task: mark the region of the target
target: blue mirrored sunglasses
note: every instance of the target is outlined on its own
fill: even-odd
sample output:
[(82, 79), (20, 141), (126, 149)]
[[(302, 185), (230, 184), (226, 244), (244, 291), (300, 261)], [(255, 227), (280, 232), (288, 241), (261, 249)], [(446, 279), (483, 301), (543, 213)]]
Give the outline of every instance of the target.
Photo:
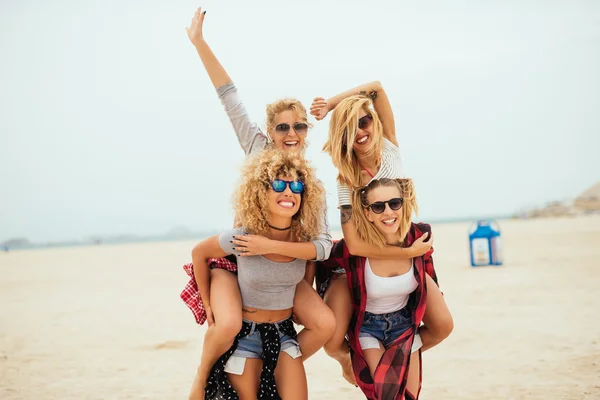
[(285, 191), (287, 186), (289, 185), (291, 191), (296, 194), (301, 194), (304, 190), (304, 184), (299, 181), (288, 181), (277, 179), (271, 182), (271, 186), (274, 191), (280, 193)]

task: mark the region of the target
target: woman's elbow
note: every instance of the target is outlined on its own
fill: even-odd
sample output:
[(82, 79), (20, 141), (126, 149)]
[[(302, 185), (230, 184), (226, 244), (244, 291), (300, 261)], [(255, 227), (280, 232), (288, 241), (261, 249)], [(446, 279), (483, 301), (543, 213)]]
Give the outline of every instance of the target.
[(371, 82), (371, 87), (375, 90), (379, 91), (383, 90), (383, 87), (380, 81), (378, 80)]
[(433, 335), (435, 336), (438, 341), (442, 341), (449, 337), (452, 332), (454, 328), (454, 324), (452, 316), (450, 312), (444, 314), (444, 316), (439, 318), (432, 330)]
[(346, 245), (349, 253), (353, 256), (364, 256), (364, 250), (360, 244), (356, 242), (352, 241), (346, 241)]

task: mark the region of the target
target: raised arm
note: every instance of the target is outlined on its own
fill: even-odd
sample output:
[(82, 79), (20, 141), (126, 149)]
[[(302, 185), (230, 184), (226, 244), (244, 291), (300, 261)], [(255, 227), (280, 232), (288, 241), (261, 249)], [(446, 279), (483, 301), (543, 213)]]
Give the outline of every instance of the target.
[(202, 9), (198, 8), (190, 24), (190, 27), (186, 28), (186, 31), (190, 40), (195, 47), (200, 58), (215, 88), (218, 88), (231, 82), (233, 82), (210, 48), (203, 36), (203, 24), (205, 17), (206, 11), (202, 11)]
[(412, 258), (423, 255), (431, 248), (432, 240), (425, 242), (429, 234), (425, 234), (415, 241), (410, 247), (406, 248), (388, 245), (383, 249), (365, 242), (361, 240), (357, 233), (355, 225), (352, 219), (352, 206), (345, 205), (340, 207), (341, 215), (341, 224), (343, 233), (347, 248), (351, 255), (364, 257), (368, 257), (385, 259)]
[(203, 24), (206, 11), (203, 12), (199, 7), (191, 21), (190, 27), (186, 28), (186, 31), (190, 40), (195, 47), (200, 58), (210, 78), (212, 83), (217, 90), (218, 95), (232, 124), (240, 144), (246, 155), (251, 154), (254, 150), (264, 148), (266, 141), (266, 137), (260, 130), (257, 124), (250, 119), (244, 105), (237, 94), (237, 90), (231, 79), (210, 48), (203, 36)]
[(351, 96), (358, 95), (362, 95), (370, 97), (374, 105), (374, 107), (382, 123), (384, 137), (393, 143), (398, 146), (396, 135), (394, 118), (392, 109), (386, 93), (383, 87), (379, 81), (375, 81), (354, 88), (330, 98), (327, 100), (321, 97), (315, 98), (311, 106), (310, 112), (317, 120), (321, 120), (343, 100)]
[[(212, 318), (212, 312), (210, 312), (210, 276), (209, 267), (207, 261), (210, 258), (221, 258), (227, 256), (229, 253), (224, 252), (219, 242), (219, 236), (216, 235), (202, 241), (195, 246), (192, 251), (192, 258), (194, 274), (201, 298), (205, 308), (207, 309), (207, 317)], [(208, 322), (212, 324), (213, 320)]]

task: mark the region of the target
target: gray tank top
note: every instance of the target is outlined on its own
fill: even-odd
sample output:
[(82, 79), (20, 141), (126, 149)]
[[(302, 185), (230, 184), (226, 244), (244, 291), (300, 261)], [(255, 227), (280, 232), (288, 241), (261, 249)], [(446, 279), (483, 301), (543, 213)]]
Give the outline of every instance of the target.
[[(306, 260), (296, 259), (289, 262), (280, 262), (272, 261), (262, 256), (250, 256), (248, 257), (237, 257), (238, 279), (243, 305), (249, 307), (265, 310), (282, 310), (292, 308), (296, 286), (304, 277), (306, 268)], [(234, 245), (230, 243), (234, 235), (242, 235), (246, 232), (242, 227), (222, 232), (219, 236), (219, 243), (225, 253), (237, 255), (233, 249)]]

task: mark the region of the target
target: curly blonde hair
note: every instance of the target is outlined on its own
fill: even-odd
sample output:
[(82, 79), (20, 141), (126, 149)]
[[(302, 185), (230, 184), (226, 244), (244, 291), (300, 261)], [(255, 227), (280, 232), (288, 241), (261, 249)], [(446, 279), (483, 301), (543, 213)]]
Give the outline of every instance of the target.
[(309, 162), (297, 153), (290, 153), (274, 148), (269, 148), (249, 159), (242, 169), (241, 183), (234, 194), (234, 206), (236, 227), (243, 227), (251, 233), (259, 235), (265, 234), (269, 229), (268, 221), (269, 213), (267, 194), (271, 181), (284, 177), (290, 177), (295, 180), (300, 180), (305, 186), (299, 211), (292, 217), (291, 232), (293, 241), (312, 241), (322, 232), (325, 213), (325, 191), (320, 181), (315, 177), (315, 173)]
[(398, 179), (382, 178), (380, 179), (371, 181), (368, 185), (354, 190), (352, 200), (352, 205), (355, 217), (355, 224), (358, 235), (365, 242), (383, 248), (385, 247), (387, 243), (383, 235), (367, 218), (364, 211), (369, 204), (368, 199), (368, 194), (377, 187), (397, 187), (404, 201), (402, 208), (402, 215), (398, 232), (400, 236), (400, 243), (403, 243), (409, 231), (413, 212), (417, 215), (418, 209), (413, 182), (411, 179)]
[(353, 148), (358, 130), (359, 113), (361, 109), (373, 117), (373, 134), (366, 155), (375, 157), (379, 165), (381, 158), (381, 151), (383, 147), (383, 125), (374, 109), (370, 98), (362, 95), (355, 95), (342, 100), (335, 108), (331, 117), (328, 139), (323, 148), (331, 157), (333, 164), (338, 170), (337, 181), (351, 187), (356, 187), (360, 186), (361, 167)]

